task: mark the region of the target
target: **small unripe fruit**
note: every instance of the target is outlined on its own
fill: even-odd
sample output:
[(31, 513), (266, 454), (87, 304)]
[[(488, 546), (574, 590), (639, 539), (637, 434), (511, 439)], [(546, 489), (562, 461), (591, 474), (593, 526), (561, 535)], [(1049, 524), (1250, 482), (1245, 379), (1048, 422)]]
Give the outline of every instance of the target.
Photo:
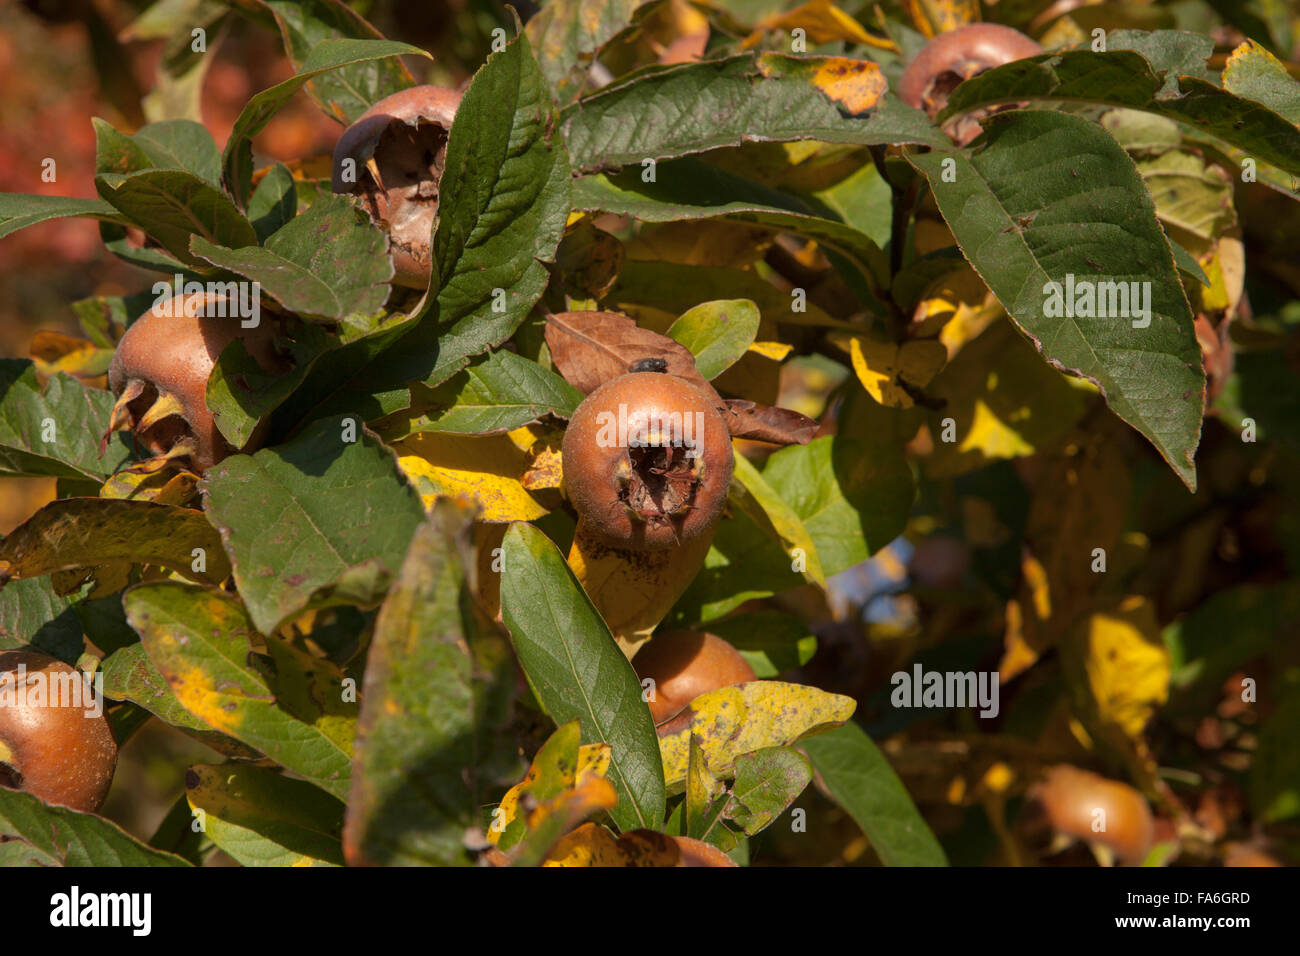
[(562, 449), (564, 489), (587, 528), (606, 545), (644, 550), (674, 547), (711, 532), (725, 506), (733, 468), (730, 430), (712, 402), (697, 387), (674, 375), (649, 371), (625, 374), (600, 385), (578, 406), (563, 436)]
[(28, 792), (45, 802), (91, 813), (102, 805), (110, 787), (117, 758), (117, 747), (104, 714), (92, 711), (92, 691), (82, 672), (49, 656), (28, 649), (0, 652), (0, 785)]
[[(991, 23), (975, 23), (941, 34), (930, 41), (905, 69), (897, 93), (908, 105), (925, 110), (933, 119), (946, 107), (949, 95), (963, 81), (1001, 65), (1040, 54), (1044, 51), (1038, 43), (1013, 28)], [(961, 145), (975, 138), (980, 132), (979, 117), (988, 111), (961, 118), (946, 131)]]
[[(377, 102), (346, 130), (333, 151), (333, 192), (359, 195), (370, 218), (388, 233), (395, 272), (394, 283), (420, 289), (428, 288), (431, 268), (431, 233), (437, 217), (448, 137), (462, 95), (456, 90), (428, 84), (403, 90)], [(355, 179), (347, 179), (345, 160), (350, 160)]]
[(270, 372), (283, 367), (274, 350), (274, 327), (264, 316), (255, 328), (245, 329), (233, 309), (223, 308), (224, 298), (199, 292), (169, 302), (170, 316), (160, 303), (138, 319), (119, 342), (109, 370), (109, 386), (118, 398), (109, 430), (129, 426), (151, 455), (178, 459), (200, 473), (234, 451), (219, 431), (204, 398), (208, 379), (222, 350), (238, 337), (259, 366)]
[(696, 631), (668, 631), (655, 636), (639, 650), (633, 659), (633, 665), (640, 680), (654, 680), (654, 694), (648, 702), (652, 718), (661, 737), (676, 733), (690, 725), (691, 713), (688, 708), (691, 701), (702, 694), (725, 687), (756, 680), (754, 670), (732, 644), (715, 635)]
[(1059, 765), (1050, 769), (1041, 783), (1032, 790), (1031, 797), (1036, 809), (1041, 811), (1052, 830), (1063, 837), (1077, 839), (1105, 847), (1125, 862), (1138, 863), (1147, 855), (1155, 840), (1155, 824), (1146, 799), (1131, 786), (1069, 765)]

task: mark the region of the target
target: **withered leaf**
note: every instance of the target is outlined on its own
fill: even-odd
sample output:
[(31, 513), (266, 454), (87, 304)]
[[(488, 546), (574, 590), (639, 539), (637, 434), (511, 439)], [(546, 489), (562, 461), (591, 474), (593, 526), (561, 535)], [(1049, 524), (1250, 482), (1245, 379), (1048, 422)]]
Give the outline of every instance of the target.
[(733, 437), (777, 443), (783, 445), (796, 444), (807, 445), (816, 435), (820, 425), (817, 421), (792, 410), (779, 407), (757, 405), (752, 401), (736, 399), (726, 399), (723, 414)]
[(568, 382), (584, 393), (589, 393), (606, 381), (629, 372), (634, 364), (646, 359), (662, 359), (666, 364), (666, 372), (686, 380), (722, 405), (722, 400), (696, 367), (693, 354), (686, 347), (666, 336), (640, 327), (629, 317), (607, 312), (579, 311), (552, 314), (548, 317), (545, 334), (546, 341), (557, 369)]

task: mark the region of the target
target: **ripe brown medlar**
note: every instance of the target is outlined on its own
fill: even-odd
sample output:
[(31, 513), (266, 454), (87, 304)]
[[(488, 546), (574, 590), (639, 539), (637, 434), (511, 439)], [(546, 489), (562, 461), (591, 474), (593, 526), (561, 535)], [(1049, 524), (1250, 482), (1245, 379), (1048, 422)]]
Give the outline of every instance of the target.
[(94, 812), (102, 805), (112, 782), (118, 750), (105, 715), (91, 711), (93, 692), (81, 671), (44, 654), (26, 649), (0, 652), (0, 786), (26, 791), (50, 804), (60, 805), (84, 812)]
[(1133, 787), (1066, 764), (1051, 767), (1041, 782), (1030, 790), (1030, 813), (1039, 816), (1038, 823), (1044, 823), (1062, 840), (1082, 840), (1096, 847), (1102, 847), (1123, 861), (1131, 863), (1141, 862), (1155, 842), (1155, 823), (1146, 799)]
[(739, 867), (737, 863), (715, 846), (704, 841), (688, 837), (677, 836), (672, 838), (678, 847), (680, 854), (676, 867)]
[(565, 431), (561, 450), (564, 488), (585, 526), (606, 545), (645, 550), (675, 547), (711, 532), (725, 505), (733, 469), (730, 431), (715, 405), (700, 389), (675, 375), (651, 371), (624, 374), (594, 389), (578, 407)]
[[(1040, 54), (1044, 50), (1036, 41), (1012, 28), (998, 24), (975, 23), (941, 34), (930, 41), (910, 63), (901, 78), (898, 94), (908, 105), (925, 110), (932, 120), (946, 107), (950, 94), (963, 81), (1001, 65)], [(965, 146), (981, 132), (979, 120), (997, 109), (975, 111), (948, 123), (943, 129), (959, 144)]]
[(208, 379), (223, 348), (239, 338), (258, 365), (268, 372), (281, 370), (283, 366), (274, 349), (274, 327), (264, 316), (256, 327), (244, 329), (239, 318), (221, 296), (198, 292), (153, 307), (129, 328), (117, 346), (109, 371), (109, 386), (117, 397), (109, 431), (128, 426), (152, 456), (183, 462), (199, 473), (234, 451), (218, 430), (204, 398)]
[(449, 133), (462, 93), (433, 84), (409, 88), (380, 100), (344, 131), (333, 152), (332, 191), (359, 195), (370, 218), (389, 234), (396, 284), (419, 289), (428, 288), (431, 269), (431, 235), (437, 215)]
[(654, 680), (654, 692), (648, 703), (659, 736), (669, 736), (686, 728), (691, 722), (690, 702), (700, 695), (717, 689), (756, 680), (755, 672), (741, 654), (727, 641), (711, 633), (684, 630), (664, 632), (655, 636), (636, 653), (633, 662), (639, 680)]

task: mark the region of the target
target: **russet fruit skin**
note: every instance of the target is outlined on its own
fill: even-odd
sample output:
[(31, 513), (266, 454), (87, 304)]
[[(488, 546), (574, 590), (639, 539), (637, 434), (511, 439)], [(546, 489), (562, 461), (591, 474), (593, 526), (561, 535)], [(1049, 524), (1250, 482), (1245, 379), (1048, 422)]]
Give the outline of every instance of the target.
[[(998, 66), (1043, 53), (1043, 48), (1036, 41), (1012, 28), (997, 24), (975, 23), (941, 34), (930, 41), (912, 61), (902, 75), (897, 94), (909, 105), (924, 110), (933, 118), (946, 107), (949, 94), (960, 82)], [(978, 112), (959, 119), (947, 132), (962, 145), (977, 137), (980, 131)]]
[[(671, 374), (649, 371), (624, 374), (599, 386), (578, 406), (563, 436), (562, 457), (564, 488), (586, 528), (608, 546), (645, 550), (671, 548), (711, 532), (725, 506), (733, 468), (730, 431), (714, 405), (697, 387)], [(656, 422), (672, 422), (680, 441), (685, 435), (699, 449), (698, 457), (690, 457), (688, 447), (673, 444), (661, 433), (653, 447), (632, 447), (637, 427)], [(690, 421), (690, 434), (686, 435), (681, 422)], [(628, 423), (620, 436), (619, 420)]]
[[(276, 371), (282, 366), (274, 351), (274, 327), (264, 313), (256, 328), (243, 329), (240, 318), (227, 307), (225, 316), (216, 314), (220, 297), (198, 292), (171, 303), (172, 316), (165, 314), (158, 305), (142, 316), (129, 328), (118, 345), (109, 370), (109, 386), (119, 399), (113, 427), (125, 422), (152, 456), (175, 453), (181, 445), (191, 450), (181, 455), (196, 472), (202, 472), (234, 451), (218, 430), (204, 399), (207, 381), (222, 350), (237, 338), (242, 340), (251, 357), (266, 371)], [(174, 413), (151, 421), (145, 417), (159, 400), (174, 399)], [(211, 313), (206, 315), (188, 315), (190, 311)]]
[[(332, 191), (359, 195), (371, 219), (389, 233), (396, 284), (419, 289), (427, 288), (431, 269), (430, 237), (439, 207), (440, 184), (445, 162), (447, 139), (462, 93), (432, 84), (409, 88), (380, 100), (346, 130), (334, 149)], [(344, 159), (354, 159), (356, 182), (344, 181)]]
[[(66, 676), (85, 681), (81, 672), (49, 656), (28, 649), (0, 652), (0, 674), (9, 674), (15, 683), (7, 688), (0, 707), (0, 765), (0, 783), (32, 794), (45, 802), (92, 813), (102, 805), (111, 784), (117, 756), (117, 748), (105, 715), (89, 716), (90, 694), (83, 695), (80, 706), (51, 706), (50, 701), (60, 687), (70, 687)], [(25, 663), (28, 685), (42, 679), (45, 683), (44, 705), (27, 706), (22, 689), (16, 684), (19, 666)], [(53, 675), (66, 675), (55, 682)], [(55, 703), (71, 703), (60, 698)]]
[(677, 836), (672, 838), (677, 843), (681, 856), (675, 867), (738, 867), (739, 865), (719, 849), (711, 844), (694, 838)]
[(681, 630), (658, 634), (640, 648), (633, 659), (633, 665), (640, 680), (653, 679), (655, 683), (654, 699), (648, 701), (652, 718), (661, 737), (671, 735), (690, 725), (689, 703), (700, 695), (721, 688), (756, 680), (755, 673), (743, 656), (728, 642), (715, 635), (697, 631)]
[[(1055, 832), (1087, 842), (1107, 846), (1122, 862), (1137, 863), (1144, 858), (1155, 841), (1155, 824), (1146, 799), (1133, 787), (1063, 763), (1051, 768), (1031, 795)], [(1094, 830), (1094, 820), (1100, 819), (1097, 810), (1104, 811), (1105, 831)]]

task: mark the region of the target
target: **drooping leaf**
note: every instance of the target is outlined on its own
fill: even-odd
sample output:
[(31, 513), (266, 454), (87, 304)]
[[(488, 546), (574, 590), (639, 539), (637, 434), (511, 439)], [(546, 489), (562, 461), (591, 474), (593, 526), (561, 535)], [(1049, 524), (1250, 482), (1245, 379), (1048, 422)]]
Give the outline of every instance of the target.
[(491, 790), (507, 783), (499, 778), (518, 766), (500, 732), (515, 684), (507, 645), (493, 633), (478, 632), (461, 611), (464, 568), (454, 540), (461, 521), (454, 509), (443, 507), (416, 531), (397, 581), (380, 610), (367, 662), (364, 699), (344, 841), (349, 863), (453, 865), (472, 862), (464, 840), (467, 829), (480, 824), (480, 808), (492, 800)]
[(914, 143), (937, 146), (944, 140), (920, 111), (912, 110), (889, 93), (871, 106), (865, 118), (845, 114), (849, 111), (824, 91), (846, 63), (880, 78), (880, 91), (885, 84), (874, 64), (834, 57), (795, 57), (774, 53), (757, 53), (641, 71), (619, 79), (563, 111), (562, 124), (576, 171), (586, 173), (639, 164), (646, 159), (669, 159), (760, 139), (771, 141), (812, 140), (860, 145), (884, 143)]
[(871, 739), (857, 724), (849, 723), (801, 742), (799, 746), (810, 759), (819, 779), (834, 800), (850, 814), (870, 840), (881, 860), (886, 866), (946, 866), (946, 856), (893, 769)]
[(517, 523), (510, 528), (503, 542), (502, 613), (528, 680), (548, 714), (558, 725), (577, 718), (582, 724), (582, 741), (609, 744), (614, 751), (608, 776), (618, 792), (619, 804), (609, 812), (617, 825), (626, 830), (642, 826), (657, 827), (664, 818), (665, 795), (658, 743), (648, 708), (641, 700), (640, 685), (628, 660), (614, 642), (596, 610), (576, 582), (556, 547), (537, 528)]
[[(1145, 436), (1189, 487), (1195, 489), (1194, 453), (1199, 441), (1206, 381), (1192, 323), (1192, 316), (1150, 196), (1129, 157), (1105, 131), (1083, 118), (1059, 112), (1025, 111), (996, 115), (988, 121), (983, 145), (972, 151), (940, 151), (908, 157), (929, 179), (937, 201), (966, 257), (1048, 362), (1097, 384), (1114, 412)], [(956, 175), (944, 176), (942, 168), (951, 159)]]

